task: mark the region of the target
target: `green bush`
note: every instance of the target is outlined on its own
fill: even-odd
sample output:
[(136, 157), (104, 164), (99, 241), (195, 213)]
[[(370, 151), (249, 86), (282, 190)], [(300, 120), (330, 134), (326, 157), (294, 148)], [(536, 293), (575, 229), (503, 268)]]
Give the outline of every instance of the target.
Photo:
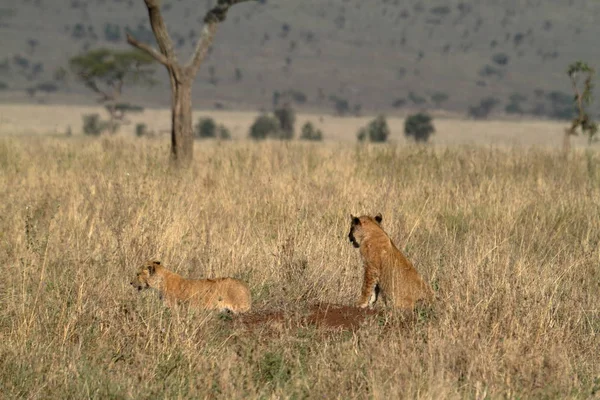
[(426, 98), (423, 97), (411, 91), (408, 96), (409, 100), (415, 105), (421, 105), (426, 103), (427, 102)]
[(200, 139), (209, 138), (216, 138), (217, 134), (217, 125), (212, 118), (208, 117), (209, 118), (200, 118), (198, 122), (195, 127), (195, 136)]
[(390, 133), (389, 127), (386, 119), (384, 115), (380, 115), (368, 123), (367, 127), (362, 127), (359, 131), (357, 136), (359, 141), (384, 142), (386, 141)]
[(348, 101), (348, 100), (339, 97), (334, 95), (330, 95), (332, 96), (329, 96), (329, 100), (334, 103), (334, 106), (336, 114), (340, 116), (344, 116), (349, 113), (350, 109), (350, 105)]
[(249, 135), (251, 139), (260, 140), (268, 138), (279, 138), (280, 134), (280, 123), (278, 119), (272, 116), (264, 114), (257, 117), (254, 122), (250, 128)]
[(449, 96), (449, 95), (443, 92), (435, 92), (430, 96), (431, 100), (435, 105), (436, 107), (440, 107), (442, 103), (446, 102), (448, 100)]
[(479, 105), (469, 107), (468, 114), (475, 119), (483, 119), (487, 118), (492, 111), (495, 106), (499, 103), (499, 100), (493, 97), (488, 97), (480, 100)]
[(98, 136), (102, 134), (106, 130), (109, 128), (109, 123), (106, 121), (102, 121), (99, 114), (96, 113), (92, 114), (87, 114), (83, 115), (83, 134), (93, 136)]
[(417, 142), (427, 142), (432, 134), (436, 132), (432, 122), (432, 117), (426, 113), (416, 113), (408, 116), (405, 121), (404, 128), (404, 133), (406, 137), (411, 138)]
[(136, 125), (135, 132), (137, 137), (141, 137), (148, 136), (148, 134), (147, 125), (144, 123), (139, 123), (137, 124)]
[(301, 130), (301, 134), (300, 139), (302, 140), (315, 141), (319, 141), (323, 140), (323, 134), (321, 130), (314, 127), (314, 125), (310, 122), (308, 121), (302, 126)]
[(220, 123), (217, 127), (217, 137), (221, 140), (229, 140), (232, 138), (230, 130), (225, 126), (221, 124)]
[(231, 134), (228, 128), (221, 124), (217, 125), (213, 118), (208, 117), (206, 118), (200, 118), (198, 122), (195, 127), (195, 137), (201, 139), (207, 139), (216, 138), (224, 140), (228, 140), (231, 139)]
[(274, 111), (275, 116), (279, 122), (279, 138), (288, 140), (293, 138), (294, 132), (295, 120), (296, 118), (295, 113), (292, 107), (288, 105), (283, 105), (285, 106), (279, 108)]

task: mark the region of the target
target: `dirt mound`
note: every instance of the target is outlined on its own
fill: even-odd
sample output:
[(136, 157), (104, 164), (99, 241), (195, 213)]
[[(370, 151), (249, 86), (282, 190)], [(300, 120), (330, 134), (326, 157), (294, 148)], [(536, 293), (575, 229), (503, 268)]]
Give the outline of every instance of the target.
[(312, 325), (325, 330), (337, 329), (346, 330), (356, 330), (367, 317), (377, 315), (379, 311), (368, 309), (363, 309), (351, 306), (325, 303), (310, 304), (305, 312), (267, 311), (256, 311), (241, 315), (237, 320), (241, 325), (249, 329), (254, 330), (258, 328), (272, 327), (277, 327), (281, 328), (285, 326), (294, 327)]
[(344, 305), (338, 305), (325, 303), (321, 303), (310, 306), (311, 311), (306, 320), (309, 324), (313, 324), (319, 327), (329, 329), (334, 329), (338, 328), (342, 329), (353, 330), (357, 329), (368, 316), (378, 315), (378, 311), (371, 309), (364, 309), (356, 307)]

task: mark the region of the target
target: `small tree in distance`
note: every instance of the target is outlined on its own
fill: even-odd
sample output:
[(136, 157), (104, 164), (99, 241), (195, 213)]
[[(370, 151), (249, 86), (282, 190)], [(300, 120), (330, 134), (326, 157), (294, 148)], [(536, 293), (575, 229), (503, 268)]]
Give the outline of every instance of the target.
[(195, 136), (200, 139), (212, 139), (217, 138), (223, 140), (227, 140), (231, 139), (231, 134), (229, 130), (225, 126), (221, 124), (217, 125), (213, 118), (207, 117), (209, 118), (200, 118), (195, 128)]
[(404, 133), (406, 137), (411, 138), (417, 142), (427, 143), (429, 139), (432, 134), (436, 132), (432, 122), (432, 117), (426, 113), (416, 113), (408, 116), (405, 121), (404, 129)]
[(251, 124), (249, 135), (251, 139), (260, 140), (270, 138), (278, 138), (280, 134), (280, 124), (277, 118), (266, 114), (264, 114), (257, 117), (252, 125)]
[[(569, 66), (567, 73), (568, 73), (573, 88), (575, 105), (578, 113), (573, 119), (570, 127), (565, 130), (564, 150), (567, 151), (570, 149), (570, 136), (577, 135), (577, 129), (581, 128), (582, 132), (587, 135), (589, 144), (593, 143), (596, 139), (598, 128), (597, 124), (591, 119), (586, 109), (592, 102), (593, 80), (595, 70), (586, 63), (581, 61), (577, 61)], [(582, 74), (584, 77), (583, 86), (582, 88), (579, 79)]]
[(281, 139), (292, 139), (294, 135), (294, 129), (296, 117), (293, 108), (287, 103), (281, 107), (274, 110), (274, 116), (278, 119), (280, 127), (280, 133)]
[(387, 121), (384, 115), (379, 115), (374, 119), (365, 127), (361, 128), (358, 133), (357, 137), (359, 141), (386, 142), (389, 135), (390, 131)]
[(101, 48), (71, 58), (69, 62), (70, 69), (85, 86), (99, 95), (98, 101), (104, 105), (110, 117), (107, 127), (111, 133), (115, 133), (120, 125), (125, 119), (126, 111), (136, 111), (140, 109), (125, 103), (119, 103), (123, 91), (123, 87), (127, 84), (136, 84), (153, 85), (153, 79), (154, 69), (149, 66), (154, 62), (153, 58), (142, 52), (136, 50), (120, 51)]
[(308, 121), (302, 126), (301, 130), (301, 134), (300, 138), (301, 140), (314, 141), (319, 141), (323, 140), (323, 134), (321, 130), (314, 127), (314, 125), (309, 121)]

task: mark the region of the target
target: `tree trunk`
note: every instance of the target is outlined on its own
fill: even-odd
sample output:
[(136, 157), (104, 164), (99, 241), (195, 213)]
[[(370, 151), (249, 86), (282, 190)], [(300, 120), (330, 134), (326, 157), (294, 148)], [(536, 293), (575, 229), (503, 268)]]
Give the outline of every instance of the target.
[(171, 136), (172, 144), (171, 149), (173, 160), (177, 165), (186, 167), (190, 165), (193, 158), (193, 138), (192, 115), (192, 86), (193, 80), (185, 78), (180, 81), (173, 79), (171, 80), (173, 97), (172, 108), (172, 127)]
[(199, 68), (207, 54), (217, 28), (218, 23), (224, 21), (230, 6), (251, 0), (219, 0), (215, 6), (208, 11), (204, 18), (204, 24), (194, 52), (188, 63), (184, 67), (178, 62), (174, 49), (173, 43), (169, 35), (161, 13), (159, 0), (144, 0), (149, 14), (150, 24), (160, 50), (160, 53), (147, 44), (139, 42), (131, 35), (127, 34), (128, 43), (149, 54), (166, 67), (169, 72), (172, 92), (172, 148), (171, 153), (173, 160), (177, 165), (186, 167), (190, 165), (193, 157), (193, 139), (191, 93), (192, 85)]

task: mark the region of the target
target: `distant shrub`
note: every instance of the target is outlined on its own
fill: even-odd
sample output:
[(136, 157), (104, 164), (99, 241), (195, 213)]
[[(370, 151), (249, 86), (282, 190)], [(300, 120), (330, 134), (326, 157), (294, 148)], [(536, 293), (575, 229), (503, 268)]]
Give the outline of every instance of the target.
[(80, 23), (78, 23), (74, 25), (71, 35), (74, 39), (80, 39), (85, 38), (86, 34), (86, 29), (84, 25)]
[(515, 92), (510, 95), (508, 104), (505, 107), (505, 112), (508, 114), (524, 114), (525, 112), (522, 107), (522, 103), (526, 101), (527, 97), (519, 93)]
[(334, 108), (337, 115), (343, 116), (349, 113), (350, 109), (350, 105), (348, 101), (347, 100), (334, 95), (330, 96), (328, 99), (334, 103)]
[(473, 117), (475, 119), (483, 119), (487, 118), (493, 109), (499, 102), (496, 98), (492, 97), (488, 97), (481, 100), (479, 105), (469, 107), (468, 112), (469, 116)]
[(505, 107), (505, 112), (508, 114), (524, 114), (524, 111), (519, 103), (509, 102)]
[(5, 90), (9, 88), (8, 84), (2, 81), (0, 81), (0, 90)]
[(358, 133), (357, 137), (359, 141), (386, 142), (388, 137), (390, 133), (389, 127), (386, 119), (384, 115), (379, 115), (374, 119), (365, 127), (361, 128)]
[(515, 46), (516, 47), (520, 45), (523, 41), (526, 35), (520, 32), (516, 34), (515, 34), (513, 38), (513, 42)]
[(225, 126), (221, 124), (220, 123), (217, 127), (217, 135), (218, 139), (223, 140), (229, 140), (232, 138), (230, 130)]
[(280, 124), (278, 119), (272, 116), (264, 114), (257, 117), (252, 125), (251, 124), (249, 135), (251, 139), (260, 140), (268, 138), (277, 138), (279, 135)]
[(135, 133), (137, 137), (143, 137), (148, 136), (148, 132), (147, 125), (144, 123), (137, 123), (135, 129)]
[(13, 56), (13, 63), (22, 69), (28, 69), (30, 65), (30, 61), (26, 57), (16, 54), (18, 55)]
[(207, 118), (200, 118), (198, 122), (195, 127), (195, 137), (201, 139), (216, 138), (224, 140), (228, 140), (231, 139), (231, 134), (228, 128), (221, 124), (217, 125), (215, 121), (209, 117)]
[(212, 118), (200, 118), (198, 122), (195, 127), (195, 136), (202, 139), (205, 138), (216, 138), (217, 132), (217, 125)]
[(431, 8), (430, 11), (432, 14), (437, 15), (443, 17), (447, 15), (451, 12), (450, 8), (447, 6), (438, 6)]
[(116, 42), (120, 41), (121, 37), (121, 30), (119, 25), (118, 24), (114, 24), (107, 22), (104, 26), (104, 36), (106, 41), (112, 42)]
[(279, 122), (280, 134), (280, 139), (292, 139), (294, 134), (295, 118), (296, 120), (295, 112), (292, 107), (287, 104), (279, 108), (274, 111), (275, 116)]
[(508, 64), (509, 58), (505, 53), (497, 53), (492, 56), (492, 58), (493, 62), (499, 65), (503, 66)]
[(449, 96), (449, 95), (443, 92), (434, 92), (430, 97), (432, 101), (436, 106), (436, 107), (440, 107), (442, 103), (446, 102), (448, 100)]
[(396, 98), (392, 103), (392, 107), (396, 108), (400, 108), (406, 105), (406, 99), (402, 98)]
[(490, 65), (486, 65), (481, 68), (479, 72), (479, 76), (487, 78), (495, 76), (499, 78), (501, 78), (504, 76), (504, 72), (500, 69), (496, 67)]
[(302, 126), (301, 130), (301, 134), (300, 139), (302, 140), (315, 141), (319, 141), (323, 140), (323, 134), (321, 130), (314, 127), (314, 125), (310, 122), (308, 121)]
[(109, 128), (109, 123), (101, 120), (99, 114), (95, 113), (96, 114), (87, 114), (83, 115), (83, 132), (85, 135), (96, 136), (100, 135)]
[(436, 132), (432, 122), (432, 118), (429, 114), (425, 113), (416, 113), (408, 116), (405, 121), (404, 128), (404, 132), (405, 136), (414, 140), (417, 142), (427, 142), (432, 134)]
[(411, 91), (408, 96), (409, 100), (414, 104), (417, 105), (421, 105), (427, 102), (427, 100), (423, 97)]

